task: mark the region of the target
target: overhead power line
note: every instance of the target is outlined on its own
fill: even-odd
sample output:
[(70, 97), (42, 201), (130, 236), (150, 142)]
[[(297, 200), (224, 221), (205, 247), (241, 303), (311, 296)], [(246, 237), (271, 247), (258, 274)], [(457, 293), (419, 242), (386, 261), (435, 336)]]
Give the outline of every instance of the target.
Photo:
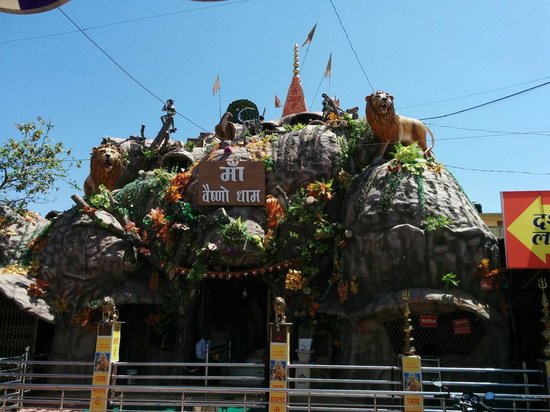
[(485, 169), (469, 168), (457, 166), (453, 165), (445, 164), (445, 167), (463, 170), (487, 173), (499, 173), (514, 174), (518, 174), (537, 175), (546, 176), (550, 175), (550, 172), (531, 172), (527, 171), (507, 170)]
[(423, 121), (430, 120), (434, 120), (452, 116), (454, 115), (463, 113), (469, 111), (505, 100), (536, 89), (550, 84), (550, 81), (531, 87), (509, 95), (480, 104), (457, 111), (443, 115), (431, 117), (419, 119)]
[(492, 130), (477, 128), (470, 128), (454, 126), (444, 125), (434, 125), (434, 127), (454, 129), (458, 130), (475, 131), (488, 133), (492, 133), (496, 136), (497, 135), (525, 135), (546, 136), (550, 136), (550, 130), (536, 131), (527, 132), (511, 131), (500, 131)]
[[(137, 79), (125, 69), (111, 56), (97, 43), (80, 28), (61, 8), (57, 8), (79, 31), (81, 33), (99, 50), (114, 64), (124, 73), (138, 85), (149, 94), (162, 103), (166, 102), (158, 96)], [(175, 113), (200, 129), (204, 131), (209, 131), (204, 128), (193, 121), (184, 115), (178, 112)]]
[[(224, 3), (213, 5), (199, 7), (183, 10), (165, 13), (147, 16), (132, 19), (128, 19), (110, 23), (82, 28), (83, 31), (91, 30), (108, 27), (140, 21), (164, 17), (177, 14), (193, 12), (213, 8), (223, 7), (251, 1), (252, 0), (241, 0), (228, 3)], [(56, 33), (30, 37), (13, 39), (4, 41), (0, 41), (0, 44), (5, 44), (15, 42), (34, 40), (42, 38), (46, 38), (75, 33), (77, 33), (81, 30), (73, 30), (69, 31)]]
[(329, 0), (337, 17), (337, 18), (342, 29), (354, 54), (355, 58), (359, 65), (361, 69), (361, 70), (373, 92), (374, 92), (374, 88), (363, 66), (353, 45), (346, 29), (334, 4), (333, 0)]
[(479, 92), (473, 93), (466, 95), (449, 98), (434, 101), (423, 103), (402, 107), (398, 107), (397, 110), (401, 110), (431, 105), (446, 102), (463, 99), (484, 94), (491, 93), (498, 91), (512, 88), (528, 84), (550, 79), (550, 77), (545, 77), (536, 79), (511, 85), (505, 86), (498, 88)]

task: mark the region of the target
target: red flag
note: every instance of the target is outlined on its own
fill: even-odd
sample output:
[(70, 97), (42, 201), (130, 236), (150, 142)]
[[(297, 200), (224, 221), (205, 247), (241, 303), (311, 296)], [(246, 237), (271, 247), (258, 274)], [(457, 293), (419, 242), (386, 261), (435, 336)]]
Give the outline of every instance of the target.
[(281, 107), (281, 102), (277, 95), (275, 95), (275, 107), (277, 108)]
[(213, 95), (215, 95), (219, 89), (220, 87), (220, 83), (219, 74), (216, 78), (213, 88)]
[(308, 35), (305, 41), (302, 46), (303, 47), (307, 44), (311, 43), (312, 40), (316, 29), (317, 23), (316, 23), (311, 30)]
[(329, 77), (331, 76), (332, 62), (332, 55), (330, 54), (328, 63), (327, 64), (325, 72), (325, 77)]

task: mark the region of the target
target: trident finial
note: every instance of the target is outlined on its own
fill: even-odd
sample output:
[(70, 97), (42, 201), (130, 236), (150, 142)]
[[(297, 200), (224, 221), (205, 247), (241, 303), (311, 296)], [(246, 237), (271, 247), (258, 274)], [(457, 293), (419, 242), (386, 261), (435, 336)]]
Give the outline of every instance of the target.
[(410, 310), (408, 305), (408, 301), (410, 298), (410, 292), (407, 288), (402, 291), (402, 298), (405, 303), (403, 310), (404, 319), (403, 320), (403, 347), (402, 349), (404, 354), (409, 356), (414, 355), (416, 351), (413, 345), (414, 338), (411, 335), (413, 328), (411, 324), (410, 325), (411, 319), (409, 318)]
[(545, 339), (547, 343), (543, 349), (543, 353), (546, 359), (550, 359), (550, 324), (549, 303), (545, 291), (547, 287), (547, 283), (546, 278), (540, 277), (537, 282), (538, 286), (541, 290), (542, 294), (541, 302), (542, 306), (542, 317), (541, 321), (544, 325), (543, 330), (541, 334)]

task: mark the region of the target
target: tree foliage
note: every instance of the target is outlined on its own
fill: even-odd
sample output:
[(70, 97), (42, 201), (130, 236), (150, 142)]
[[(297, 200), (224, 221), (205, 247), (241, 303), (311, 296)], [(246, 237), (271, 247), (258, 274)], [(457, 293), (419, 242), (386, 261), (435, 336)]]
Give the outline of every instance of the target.
[(20, 134), (19, 139), (9, 138), (7, 142), (0, 146), (0, 204), (4, 204), (18, 211), (25, 210), (29, 204), (48, 201), (48, 196), (52, 190), (59, 191), (58, 183), (62, 181), (79, 190), (75, 181), (68, 177), (68, 172), (75, 167), (80, 167), (80, 162), (73, 158), (70, 149), (65, 149), (61, 142), (55, 143), (49, 135), (55, 125), (38, 117), (37, 122), (17, 123), (16, 126)]

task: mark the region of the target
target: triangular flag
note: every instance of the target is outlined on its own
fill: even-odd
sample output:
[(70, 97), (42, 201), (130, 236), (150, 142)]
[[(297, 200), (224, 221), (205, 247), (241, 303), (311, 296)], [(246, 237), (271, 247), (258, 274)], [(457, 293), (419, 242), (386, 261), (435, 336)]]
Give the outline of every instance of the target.
[(303, 47), (307, 44), (311, 43), (312, 40), (316, 29), (317, 23), (316, 23), (311, 30), (308, 35), (306, 40), (305, 41), (302, 46)]
[(328, 62), (326, 68), (324, 77), (329, 77), (331, 76), (332, 62), (332, 54), (330, 54)]
[(219, 74), (216, 78), (213, 88), (213, 90), (212, 94), (215, 95), (219, 89), (220, 87), (220, 83)]
[(281, 102), (277, 95), (275, 95), (275, 107), (277, 108), (281, 107)]

